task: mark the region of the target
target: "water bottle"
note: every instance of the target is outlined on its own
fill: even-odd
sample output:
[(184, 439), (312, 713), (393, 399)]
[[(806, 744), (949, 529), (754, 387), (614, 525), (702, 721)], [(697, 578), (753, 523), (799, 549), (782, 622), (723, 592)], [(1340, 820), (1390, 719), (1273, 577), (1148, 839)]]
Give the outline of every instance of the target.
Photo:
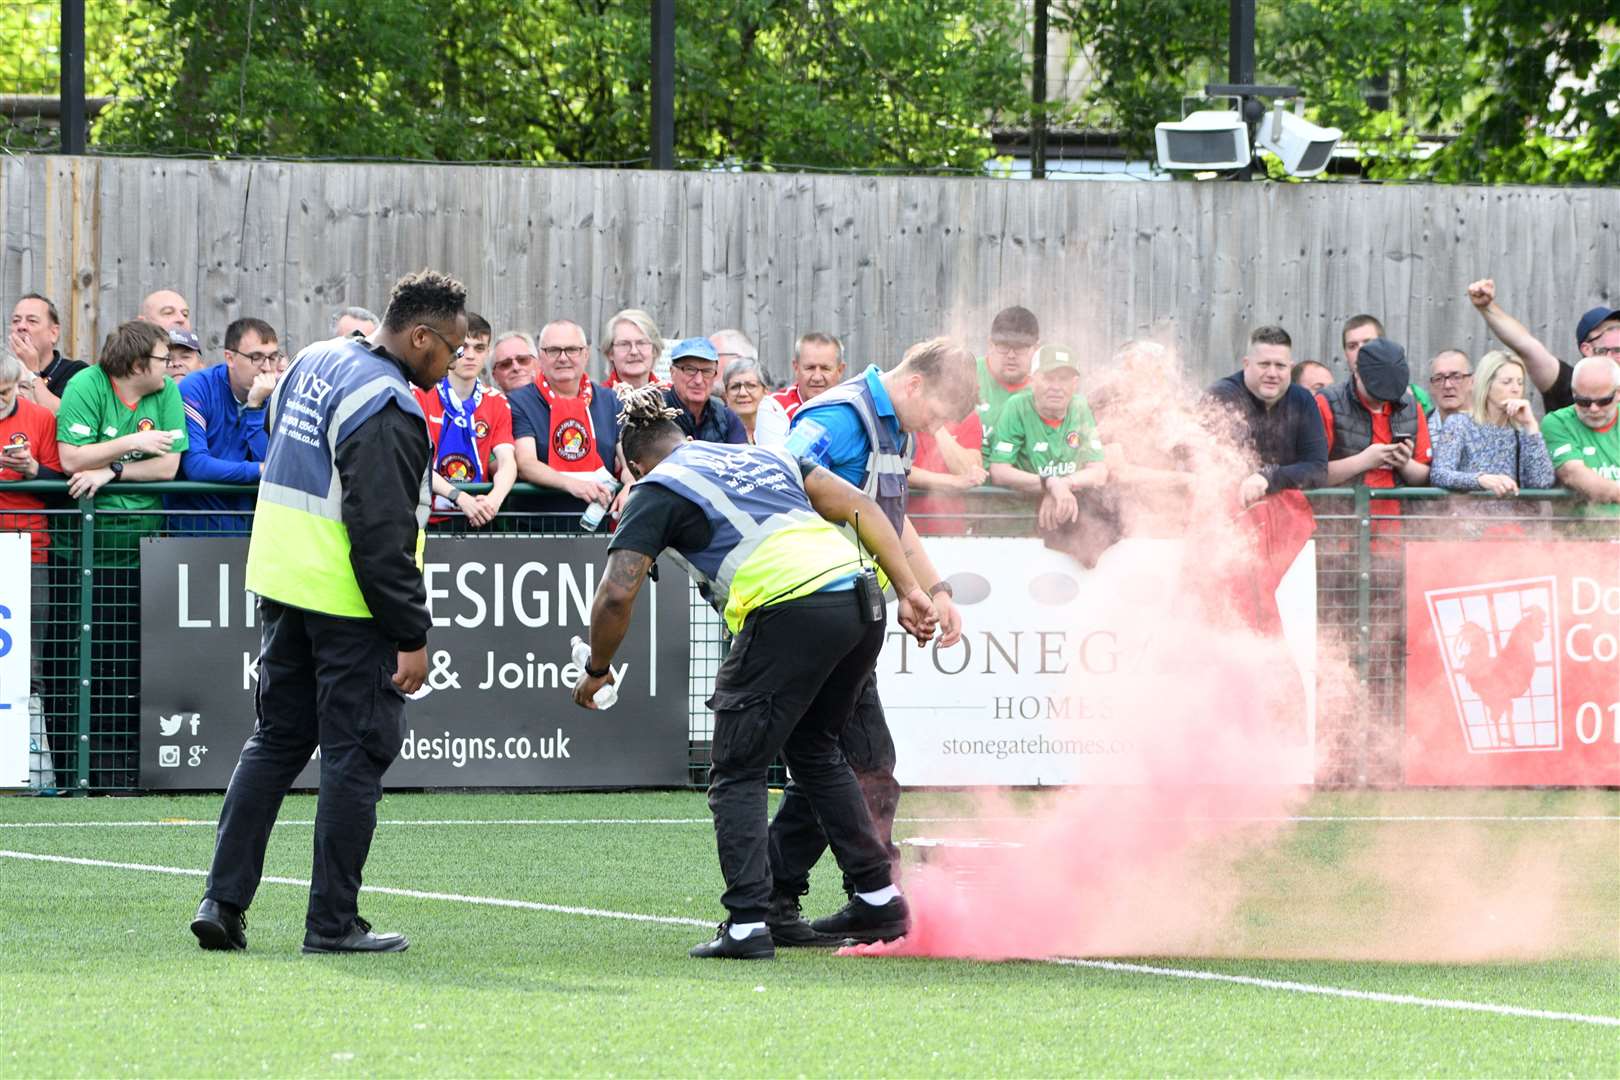
[[(590, 645), (576, 635), (571, 640), (571, 657), (574, 664), (584, 670), (589, 666), (591, 651)], [(593, 696), (593, 701), (598, 709), (603, 710), (610, 708), (617, 702), (617, 686), (613, 683), (608, 683), (601, 686)]]
[(783, 448), (795, 458), (808, 458), (818, 461), (824, 460), (831, 439), (823, 425), (811, 419), (806, 419), (794, 424)]
[[(597, 502), (592, 502), (581, 515), (580, 525), (583, 530), (594, 533), (600, 527), (608, 508)], [(601, 468), (593, 475), (597, 482), (609, 490), (611, 496), (616, 496), (622, 485), (606, 468)]]

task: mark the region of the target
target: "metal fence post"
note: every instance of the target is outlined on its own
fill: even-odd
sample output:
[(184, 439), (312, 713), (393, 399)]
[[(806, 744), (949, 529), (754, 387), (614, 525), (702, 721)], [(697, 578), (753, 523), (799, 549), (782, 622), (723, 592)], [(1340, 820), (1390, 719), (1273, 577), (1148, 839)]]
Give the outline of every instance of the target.
[(1366, 786), (1371, 738), (1371, 596), (1371, 550), (1370, 537), (1371, 515), (1371, 492), (1368, 486), (1358, 483), (1354, 490), (1354, 519), (1356, 523), (1356, 623), (1357, 629), (1355, 662), (1359, 692), (1356, 704), (1356, 716), (1360, 731), (1357, 767), (1357, 786)]
[(78, 701), (77, 716), (78, 742), (76, 795), (87, 794), (90, 785), (92, 633), (95, 528), (94, 497), (78, 500), (81, 515), (79, 600)]

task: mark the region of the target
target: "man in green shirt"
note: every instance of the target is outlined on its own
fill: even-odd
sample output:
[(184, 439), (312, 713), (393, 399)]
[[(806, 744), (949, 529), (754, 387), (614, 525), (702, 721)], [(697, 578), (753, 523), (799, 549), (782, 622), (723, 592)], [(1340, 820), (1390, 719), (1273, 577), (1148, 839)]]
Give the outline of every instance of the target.
[(138, 482), (174, 479), (187, 441), (183, 406), (177, 386), (164, 375), (169, 345), (168, 331), (151, 323), (133, 320), (118, 326), (106, 340), (98, 364), (75, 375), (63, 392), (57, 418), (57, 435), (63, 471), (70, 475), (69, 493), (76, 498), (95, 496), (96, 506), (92, 620), (91, 658), (96, 674), (91, 742), (80, 751), (90, 753), (90, 785), (99, 789), (126, 789), (135, 787), (139, 681), (140, 537), (157, 534), (162, 524), (160, 496), (138, 492)]
[(1029, 386), (1032, 361), (1039, 341), (1039, 325), (1035, 315), (1023, 307), (1014, 306), (1004, 309), (996, 315), (991, 325), (989, 347), (986, 356), (978, 361), (979, 401), (977, 408), (983, 432), (984, 467), (989, 468), (989, 455), (995, 428), (1009, 400)]
[(1571, 382), (1574, 404), (1547, 414), (1541, 423), (1544, 440), (1560, 483), (1584, 497), (1581, 512), (1589, 516), (1620, 517), (1620, 426), (1616, 426), (1620, 408), (1620, 364), (1602, 354), (1585, 357), (1575, 366)]
[[(1102, 486), (1108, 480), (1103, 451), (1088, 404), (1078, 390), (1080, 376), (1072, 352), (1062, 346), (1044, 345), (1036, 355), (1032, 386), (1008, 399), (993, 437), (986, 437), (986, 452), (991, 483), (1041, 498), (1036, 522), (1043, 535), (1052, 540), (1054, 533), (1066, 537), (1092, 523), (1082, 522), (1077, 490)], [(1052, 545), (1068, 551), (1074, 545), (1064, 542)], [(1100, 550), (1081, 560), (1090, 565)]]

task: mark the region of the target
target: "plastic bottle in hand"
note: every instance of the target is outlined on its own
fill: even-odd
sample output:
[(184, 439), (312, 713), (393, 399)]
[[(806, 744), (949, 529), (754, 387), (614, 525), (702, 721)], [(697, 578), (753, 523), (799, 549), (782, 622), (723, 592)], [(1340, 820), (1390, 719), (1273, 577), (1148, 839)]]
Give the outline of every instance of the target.
[[(580, 525), (586, 532), (596, 532), (607, 513), (607, 507), (598, 502), (592, 502), (583, 513), (580, 519)], [(605, 467), (593, 474), (596, 481), (609, 491), (610, 497), (616, 496), (622, 485)]]
[[(573, 663), (584, 671), (589, 665), (591, 650), (590, 645), (575, 635), (571, 640), (571, 656)], [(592, 699), (599, 710), (611, 708), (617, 701), (617, 686), (613, 683), (607, 683), (598, 689)]]

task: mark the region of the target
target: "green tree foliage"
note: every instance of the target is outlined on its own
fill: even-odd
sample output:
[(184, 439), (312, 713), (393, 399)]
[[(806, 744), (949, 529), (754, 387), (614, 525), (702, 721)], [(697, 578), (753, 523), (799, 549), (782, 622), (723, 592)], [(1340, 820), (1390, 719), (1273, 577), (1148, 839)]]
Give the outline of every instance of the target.
[[(427, 3), (341, 0), (170, 0), (162, 29), (134, 62), (127, 96), (138, 100), (116, 110), (96, 131), (98, 146), (126, 150), (362, 158), (608, 162), (634, 162), (647, 157), (650, 65), (648, 0), (433, 0)], [(1026, 92), (1018, 49), (1018, 0), (682, 0), (677, 10), (676, 152), (688, 160), (850, 168), (977, 169), (991, 154), (988, 130), (1001, 112), (1022, 110)]]
[[(1453, 182), (1620, 182), (1620, 13), (1611, 0), (1474, 0), (1467, 4), (1424, 4), (1358, 0), (1262, 0), (1257, 6), (1256, 81), (1301, 85), (1313, 120), (1342, 129), (1360, 151), (1364, 171), (1375, 177), (1436, 179)], [(1074, 33), (1091, 63), (1097, 81), (1072, 118), (1084, 124), (1119, 131), (1133, 151), (1151, 155), (1155, 122), (1178, 115), (1183, 96), (1198, 94), (1205, 82), (1226, 82), (1228, 0), (1053, 0), (1053, 24)], [(1420, 136), (1446, 135), (1446, 143), (1432, 155), (1420, 149)]]

